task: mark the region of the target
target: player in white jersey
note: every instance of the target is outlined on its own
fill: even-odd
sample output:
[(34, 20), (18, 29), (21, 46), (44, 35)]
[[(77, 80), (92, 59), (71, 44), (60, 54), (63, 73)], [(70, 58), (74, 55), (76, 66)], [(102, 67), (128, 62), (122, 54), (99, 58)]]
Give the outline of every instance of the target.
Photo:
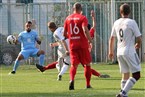
[[(128, 92), (139, 79), (140, 77), (140, 69), (141, 71), (140, 61), (136, 52), (136, 49), (139, 49), (141, 45), (141, 34), (138, 27), (136, 22), (135, 21), (135, 20), (129, 18), (130, 11), (130, 7), (129, 5), (125, 3), (120, 6), (120, 10), (121, 18), (115, 21), (112, 30), (111, 35), (109, 41), (109, 55), (110, 59), (112, 59), (114, 55), (113, 51), (114, 45), (114, 41), (116, 36), (118, 41), (117, 44), (117, 58), (119, 63), (120, 71), (122, 74), (121, 86), (121, 90), (120, 93), (115, 97), (128, 97)], [(130, 78), (130, 74), (131, 72), (132, 76)], [(136, 42), (135, 40), (136, 38)]]
[[(46, 66), (43, 67), (37, 64), (36, 67), (42, 72), (49, 69), (57, 68), (59, 72), (58, 77), (57, 81), (58, 80), (60, 81), (62, 76), (67, 70), (70, 63), (70, 58), (69, 56), (65, 54), (65, 50), (62, 44), (62, 40), (64, 40), (64, 37), (62, 33), (63, 33), (63, 27), (57, 27), (55, 23), (53, 22), (48, 22), (48, 26), (51, 31), (52, 31), (53, 35), (54, 38), (56, 42), (54, 43), (50, 43), (50, 46), (53, 47), (58, 46), (57, 52), (58, 56), (58, 58), (57, 62), (55, 62), (51, 63)], [(69, 39), (65, 39), (66, 46), (67, 45), (69, 45), (68, 40)]]

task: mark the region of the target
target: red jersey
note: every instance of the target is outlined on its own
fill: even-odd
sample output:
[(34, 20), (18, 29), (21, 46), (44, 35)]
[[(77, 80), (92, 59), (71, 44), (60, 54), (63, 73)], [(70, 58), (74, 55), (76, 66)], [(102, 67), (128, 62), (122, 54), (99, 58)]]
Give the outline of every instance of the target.
[(74, 13), (76, 14), (73, 14), (67, 17), (64, 24), (64, 29), (68, 32), (68, 36), (70, 44), (70, 49), (86, 48), (90, 47), (89, 46), (88, 40), (84, 33), (85, 33), (82, 28), (83, 26), (87, 26), (88, 25), (88, 21), (86, 17), (87, 16), (83, 16), (85, 15)]
[(91, 28), (89, 32), (90, 32), (90, 35), (93, 40), (94, 37), (94, 32), (95, 32), (94, 28)]

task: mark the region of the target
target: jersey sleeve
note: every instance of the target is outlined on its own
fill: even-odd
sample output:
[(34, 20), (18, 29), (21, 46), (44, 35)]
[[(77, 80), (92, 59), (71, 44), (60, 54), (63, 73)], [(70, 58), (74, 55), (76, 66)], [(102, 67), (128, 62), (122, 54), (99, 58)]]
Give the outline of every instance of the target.
[(63, 33), (64, 29), (62, 27), (59, 31), (55, 31), (53, 35), (53, 37), (54, 37), (56, 41), (61, 41), (65, 39), (62, 33)]
[(136, 22), (134, 20), (133, 27), (134, 28), (132, 28), (136, 37), (140, 36), (141, 34), (138, 26)]
[(22, 40), (22, 34), (21, 32), (18, 36), (18, 42), (20, 42), (21, 44)]
[(86, 17), (85, 15), (82, 23), (82, 26), (87, 26), (88, 24), (88, 19)]
[(94, 35), (95, 29), (93, 28), (90, 29), (90, 34), (91, 38), (94, 38)]

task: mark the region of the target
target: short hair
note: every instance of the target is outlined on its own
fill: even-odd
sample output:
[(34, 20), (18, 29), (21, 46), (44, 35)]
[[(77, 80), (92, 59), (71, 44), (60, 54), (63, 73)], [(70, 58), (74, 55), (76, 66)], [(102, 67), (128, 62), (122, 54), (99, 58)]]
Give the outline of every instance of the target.
[(82, 7), (80, 3), (78, 2), (76, 2), (73, 6), (74, 9), (78, 10), (82, 10)]
[(131, 11), (130, 6), (126, 3), (125, 3), (121, 5), (120, 8), (120, 13), (124, 15), (129, 15)]
[(32, 24), (32, 22), (30, 21), (28, 21), (25, 23)]
[(53, 29), (58, 27), (56, 25), (54, 22), (53, 22), (48, 22), (48, 27)]

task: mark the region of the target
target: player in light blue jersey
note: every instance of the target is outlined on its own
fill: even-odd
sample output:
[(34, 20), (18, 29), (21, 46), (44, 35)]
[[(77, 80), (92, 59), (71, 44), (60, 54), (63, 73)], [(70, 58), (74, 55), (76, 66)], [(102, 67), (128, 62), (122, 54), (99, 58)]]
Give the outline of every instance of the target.
[(39, 63), (40, 65), (44, 65), (44, 60), (45, 54), (44, 56), (45, 52), (43, 50), (39, 50), (36, 46), (36, 43), (40, 45), (41, 43), (41, 41), (38, 37), (37, 33), (33, 30), (31, 30), (32, 24), (31, 20), (30, 22), (29, 20), (27, 23), (26, 21), (25, 27), (25, 31), (24, 31), (20, 33), (16, 42), (16, 44), (19, 43), (21, 43), (21, 50), (17, 58), (16, 58), (12, 72), (9, 73), (11, 74), (15, 74), (16, 72), (16, 70), (19, 65), (21, 60), (26, 59), (28, 59), (30, 57), (39, 57), (40, 59), (39, 58)]

